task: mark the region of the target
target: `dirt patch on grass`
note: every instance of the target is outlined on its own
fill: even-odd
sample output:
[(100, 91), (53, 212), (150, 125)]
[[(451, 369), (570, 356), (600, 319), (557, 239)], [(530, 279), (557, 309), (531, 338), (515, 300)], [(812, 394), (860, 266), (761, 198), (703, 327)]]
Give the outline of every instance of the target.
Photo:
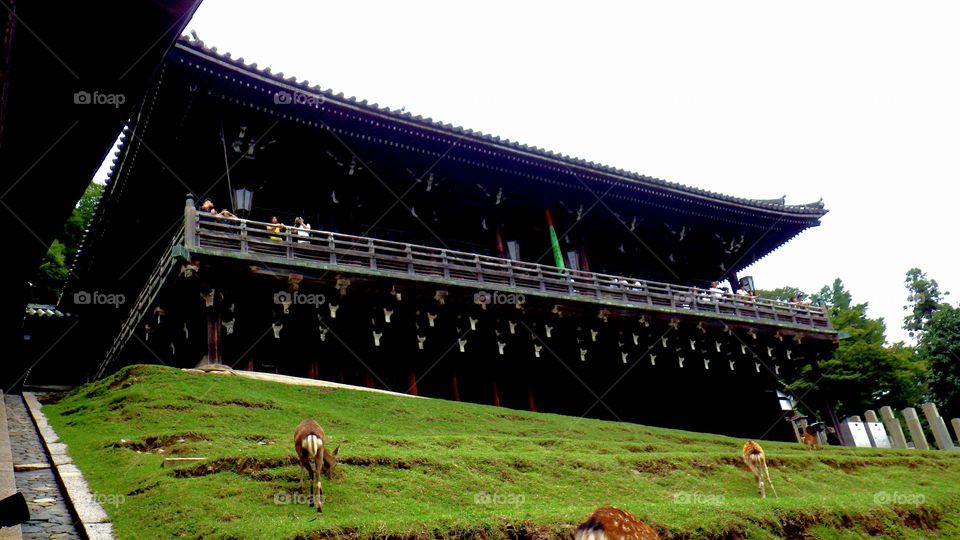
[(172, 475), (177, 478), (187, 478), (200, 477), (223, 472), (233, 472), (261, 480), (271, 480), (276, 476), (269, 470), (287, 466), (299, 466), (295, 456), (269, 458), (235, 457), (220, 458), (204, 462), (194, 467), (177, 468), (172, 470)]
[(126, 492), (126, 496), (135, 496), (140, 495), (147, 492), (160, 485), (159, 481), (154, 483), (141, 487), (127, 493)]
[(627, 445), (623, 448), (628, 451), (632, 453), (644, 453), (655, 452), (659, 450), (653, 445), (647, 444), (645, 445)]
[(679, 469), (676, 464), (668, 460), (662, 459), (655, 459), (653, 460), (639, 460), (630, 462), (631, 468), (637, 472), (645, 474), (649, 474), (657, 476), (666, 476)]
[(156, 410), (167, 410), (181, 412), (187, 411), (193, 409), (193, 407), (188, 405), (170, 404), (149, 404), (144, 406), (146, 408)]
[(439, 471), (445, 471), (450, 469), (450, 465), (426, 458), (399, 458), (380, 456), (356, 456), (351, 456), (339, 457), (338, 464), (345, 465), (367, 467), (384, 467), (405, 470), (421, 467)]
[(108, 446), (115, 448), (126, 448), (135, 451), (145, 453), (176, 454), (187, 452), (187, 449), (177, 446), (195, 442), (208, 440), (208, 438), (202, 434), (191, 432), (185, 433), (152, 437), (148, 437), (141, 441), (129, 440), (124, 439)]
[(238, 398), (222, 399), (218, 400), (194, 398), (194, 401), (204, 404), (218, 407), (225, 406), (236, 406), (246, 408), (251, 408), (269, 410), (278, 408), (275, 404), (265, 401), (257, 401)]

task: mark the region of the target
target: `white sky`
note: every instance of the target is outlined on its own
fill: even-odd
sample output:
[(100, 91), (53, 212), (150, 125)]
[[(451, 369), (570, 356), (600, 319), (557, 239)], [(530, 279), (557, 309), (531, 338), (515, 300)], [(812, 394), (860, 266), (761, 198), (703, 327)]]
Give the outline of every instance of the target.
[(341, 2), (205, 0), (190, 25), (209, 46), (359, 98), (541, 147), (705, 189), (752, 198), (775, 198), (786, 194), (788, 203), (807, 203), (823, 198), (830, 211), (819, 228), (810, 230), (746, 271), (764, 289), (790, 284), (811, 292), (841, 276), (857, 302), (870, 301), (870, 315), (886, 318), (890, 342), (906, 338), (901, 326), (905, 300), (904, 273), (919, 265), (946, 290), (960, 291), (955, 242), (960, 171), (960, 3), (818, 2), (501, 2)]

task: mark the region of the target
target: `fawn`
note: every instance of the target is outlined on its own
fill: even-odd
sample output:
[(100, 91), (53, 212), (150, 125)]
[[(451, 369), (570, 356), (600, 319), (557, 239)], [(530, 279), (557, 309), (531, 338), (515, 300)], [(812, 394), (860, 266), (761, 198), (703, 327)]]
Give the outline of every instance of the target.
[(765, 498), (765, 490), (764, 477), (776, 496), (778, 496), (770, 478), (763, 450), (758, 443), (748, 440), (743, 447), (742, 453), (743, 459), (747, 466), (752, 471), (758, 482), (758, 490), (761, 496)]
[(659, 540), (659, 536), (654, 529), (630, 513), (611, 506), (605, 506), (597, 509), (580, 524), (576, 530), (574, 536), (575, 540)]
[[(325, 433), (317, 422), (308, 418), (300, 422), (295, 431), (294, 437), (295, 449), (300, 465), (305, 469), (309, 476), (310, 486), (310, 506), (316, 506), (318, 512), (322, 512), (323, 498), (323, 492), (319, 476), (324, 473), (329, 479), (336, 464), (336, 457), (339, 450), (339, 446), (331, 453), (325, 447)], [(300, 470), (300, 489), (303, 493), (303, 470)]]

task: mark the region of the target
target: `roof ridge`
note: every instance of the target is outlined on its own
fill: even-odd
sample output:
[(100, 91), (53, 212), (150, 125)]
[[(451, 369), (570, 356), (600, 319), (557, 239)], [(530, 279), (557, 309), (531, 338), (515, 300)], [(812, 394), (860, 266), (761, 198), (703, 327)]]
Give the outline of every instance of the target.
[(531, 153), (543, 158), (547, 158), (590, 169), (597, 173), (619, 176), (624, 179), (657, 187), (677, 190), (689, 195), (709, 198), (722, 202), (736, 203), (762, 209), (821, 217), (827, 213), (821, 202), (796, 205), (786, 205), (785, 196), (775, 199), (762, 199), (733, 196), (671, 181), (556, 152), (493, 135), (413, 114), (404, 108), (397, 110), (364, 100), (358, 100), (355, 96), (345, 97), (342, 92), (334, 93), (334, 89), (323, 89), (317, 83), (311, 86), (307, 80), (300, 81), (294, 76), (284, 77), (283, 72), (273, 73), (269, 67), (261, 68), (256, 62), (247, 63), (243, 57), (234, 59), (229, 52), (220, 53), (216, 47), (208, 46), (194, 31), (189, 35), (181, 35), (176, 44), (187, 49), (213, 55), (219, 59), (236, 67), (253, 72), (277, 82), (297, 87), (302, 91), (316, 93), (328, 99), (338, 100), (353, 107), (420, 124), (425, 127), (453, 132), (454, 136), (470, 136), (483, 143), (500, 145), (512, 150)]

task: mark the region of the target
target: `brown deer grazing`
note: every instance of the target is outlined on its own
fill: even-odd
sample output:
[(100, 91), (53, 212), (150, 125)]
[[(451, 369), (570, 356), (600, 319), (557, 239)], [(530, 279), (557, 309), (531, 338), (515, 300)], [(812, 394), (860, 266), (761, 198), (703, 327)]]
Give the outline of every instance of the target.
[(802, 442), (806, 448), (816, 450), (821, 450), (821, 445), (816, 432), (812, 431), (810, 427), (807, 427), (801, 437)]
[[(336, 464), (336, 457), (339, 450), (339, 446), (331, 453), (326, 448), (325, 432), (317, 422), (309, 418), (303, 420), (297, 427), (294, 434), (295, 450), (301, 466), (309, 475), (310, 487), (310, 506), (316, 506), (318, 512), (322, 512), (323, 498), (323, 492), (319, 476), (324, 473), (329, 479)], [(300, 491), (303, 492), (303, 469), (300, 473)]]
[(764, 477), (777, 498), (778, 496), (770, 478), (763, 449), (755, 441), (749, 440), (743, 446), (742, 454), (743, 459), (747, 466), (752, 471), (758, 482), (758, 490), (761, 496), (765, 499), (765, 488)]
[(580, 524), (574, 533), (575, 540), (659, 540), (659, 536), (654, 529), (630, 513), (611, 506), (605, 506), (597, 509)]

